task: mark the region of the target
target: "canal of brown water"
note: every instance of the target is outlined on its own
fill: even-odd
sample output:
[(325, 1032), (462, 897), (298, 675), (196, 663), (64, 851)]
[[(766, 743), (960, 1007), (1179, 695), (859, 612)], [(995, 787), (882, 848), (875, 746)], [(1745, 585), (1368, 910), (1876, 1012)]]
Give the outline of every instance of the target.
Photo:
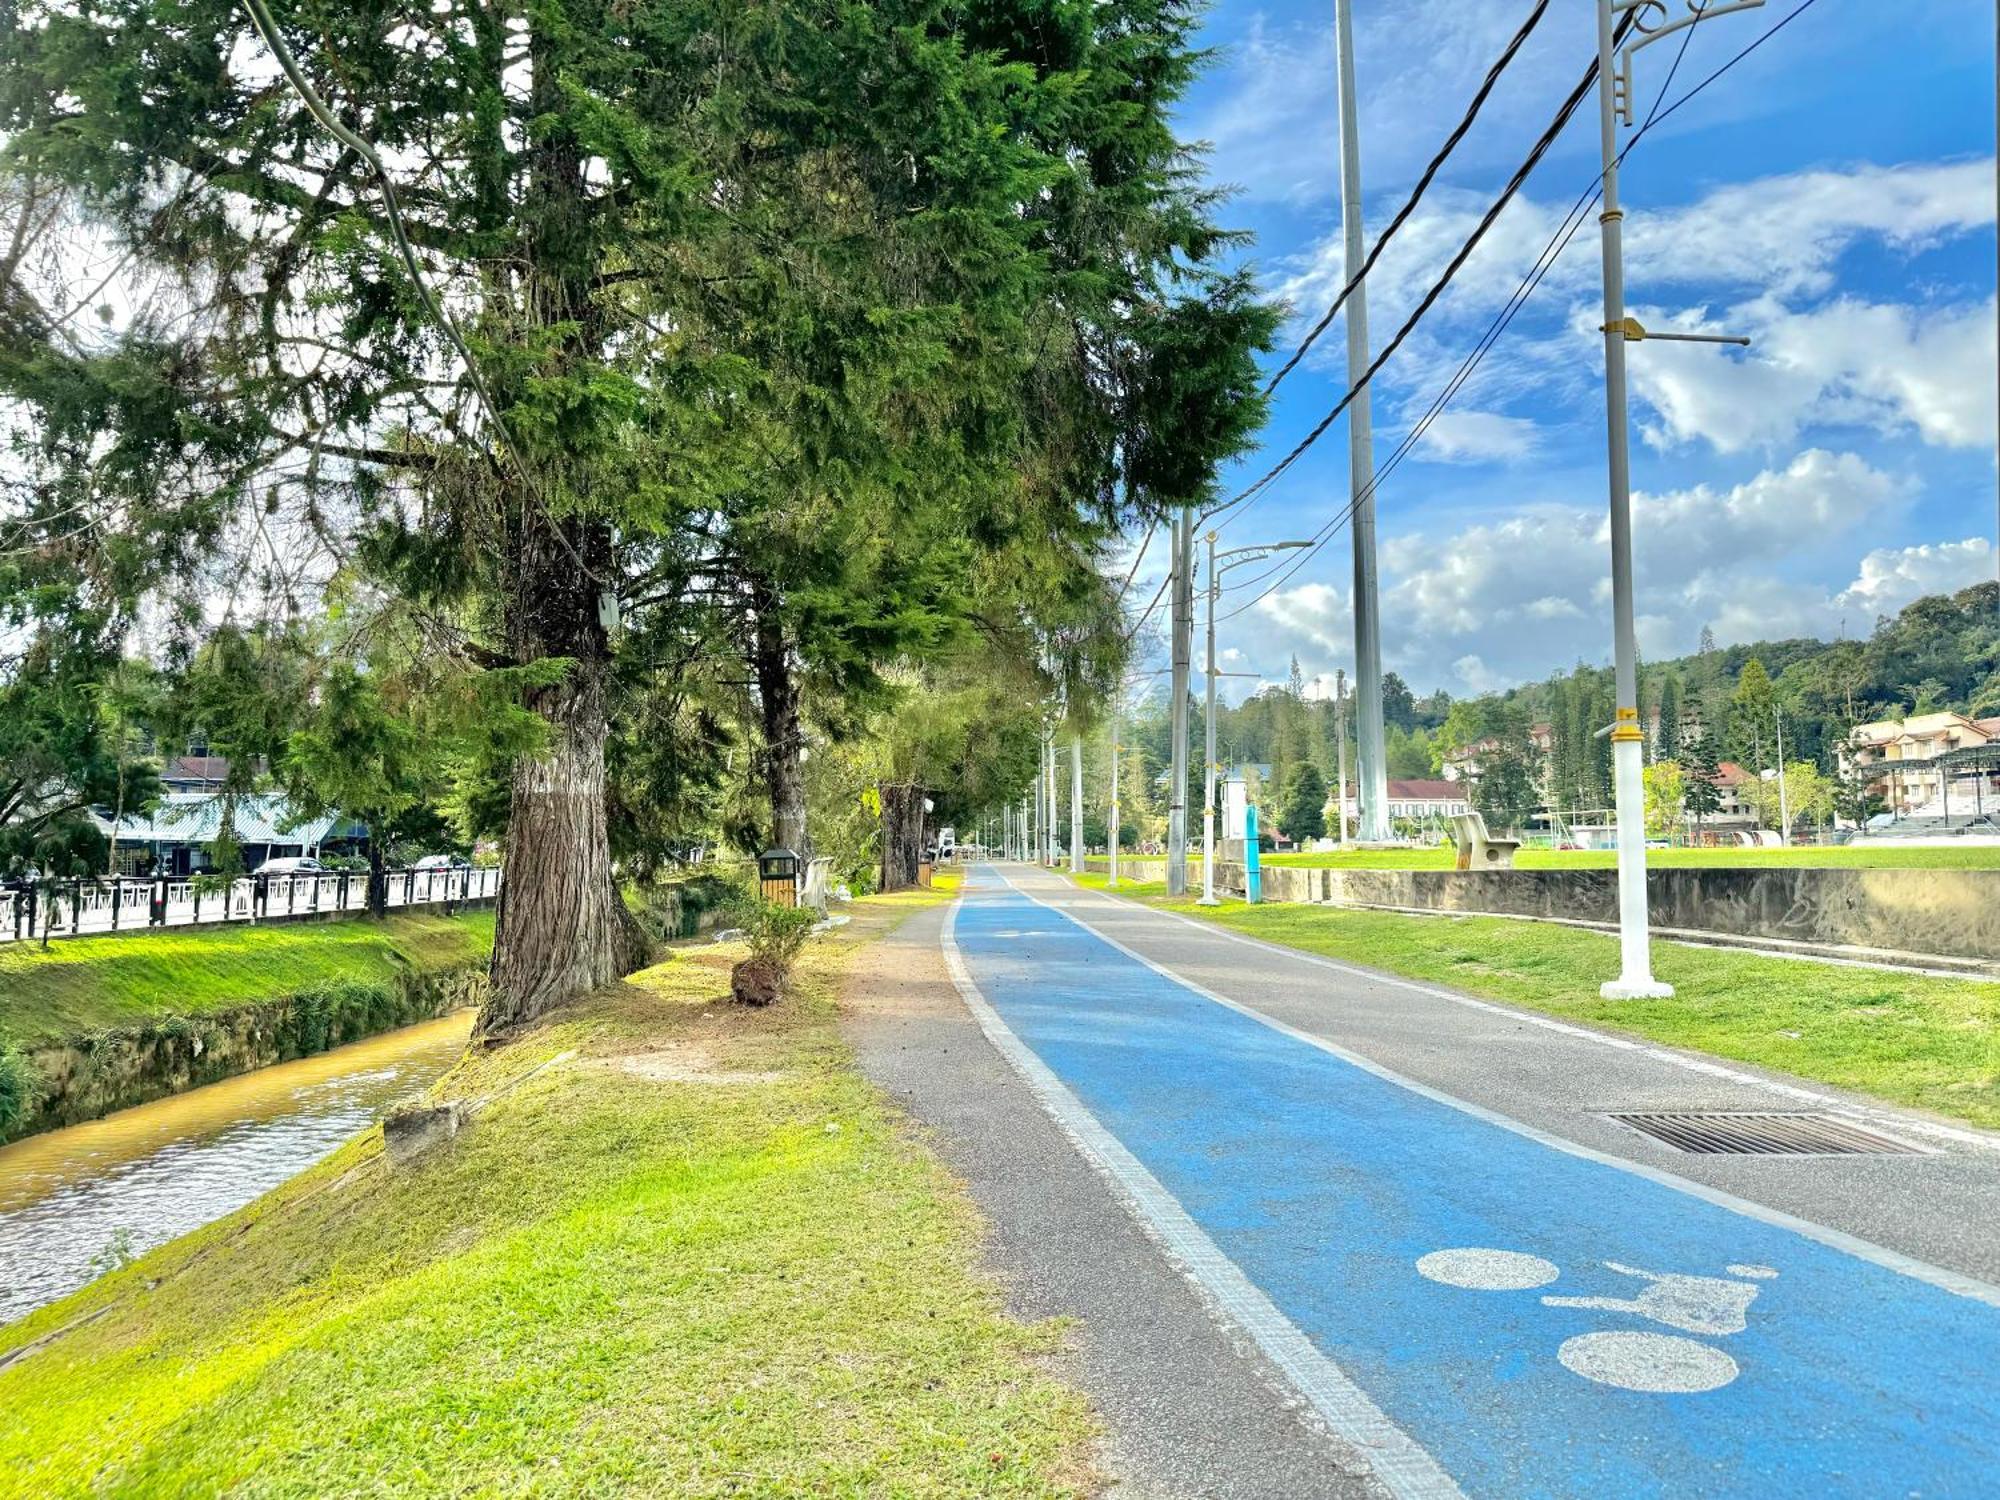
[(0, 1148), (0, 1325), (83, 1286), (108, 1267), (232, 1212), (314, 1163), (375, 1119), (386, 1105), (431, 1083), (459, 1057), (470, 1029), (471, 1011), (399, 1030), (305, 1059), (279, 1064), (73, 1127), (51, 1131)]

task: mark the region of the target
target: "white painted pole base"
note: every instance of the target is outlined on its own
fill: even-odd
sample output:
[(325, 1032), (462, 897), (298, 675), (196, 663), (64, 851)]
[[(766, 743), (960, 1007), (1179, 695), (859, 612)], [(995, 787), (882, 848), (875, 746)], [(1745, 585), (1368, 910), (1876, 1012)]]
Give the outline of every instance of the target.
[(1671, 986), (1654, 979), (1650, 970), (1648, 899), (1646, 883), (1642, 740), (1635, 734), (1629, 738), (1613, 738), (1617, 825), (1621, 975), (1600, 987), (1600, 997), (1611, 1000), (1665, 999), (1675, 994)]
[(1203, 835), (1203, 892), (1196, 904), (1203, 906), (1217, 906), (1221, 904), (1215, 894), (1214, 885), (1214, 869), (1215, 863), (1213, 798), (1211, 794), (1209, 805), (1204, 812)]

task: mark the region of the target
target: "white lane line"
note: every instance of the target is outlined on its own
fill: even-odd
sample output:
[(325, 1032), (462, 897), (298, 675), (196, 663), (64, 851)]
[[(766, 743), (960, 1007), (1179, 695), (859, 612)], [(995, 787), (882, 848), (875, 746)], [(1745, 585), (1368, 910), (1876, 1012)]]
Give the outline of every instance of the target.
[(2000, 1135), (1974, 1131), (1887, 1109), (1874, 1109), (1847, 1099), (1768, 1078), (1652, 1044), (1564, 1022), (1540, 1014), (1427, 985), (1244, 934), (1176, 912), (1165, 911), (1114, 893), (1074, 886), (1078, 895), (1094, 896), (1234, 942), (1373, 983), (1401, 989), (1678, 1066), (1683, 1069), (1869, 1120), (1901, 1132), (1922, 1134), (2000, 1153)]
[[(1416, 1081), (1341, 1046), (1215, 992), (1147, 957), (1071, 912), (1020, 887), (1003, 874), (999, 877), (1022, 898), (1064, 917), (1096, 938), (1192, 993), (1351, 1064), (1397, 1086), (1561, 1152), (1638, 1176), (1761, 1222), (1789, 1230), (1850, 1255), (1964, 1297), (2000, 1308), (2000, 1288), (1977, 1278), (1925, 1262), (1834, 1229), (1807, 1221), (1650, 1165), (1605, 1153), (1563, 1138)], [(1198, 929), (1210, 933), (1219, 930), (1196, 922)], [(1293, 950), (1277, 949), (1278, 953), (1295, 957)], [(1173, 917), (1175, 913), (1153, 912), (1156, 916)]]
[(1135, 1219), (1161, 1244), (1177, 1267), (1204, 1296), (1216, 1316), (1251, 1339), (1337, 1435), (1360, 1452), (1382, 1485), (1401, 1500), (1463, 1500), (1463, 1492), (1432, 1456), (1403, 1431), (1230, 1261), (1157, 1178), (1113, 1136), (997, 1014), (972, 978), (954, 939), (958, 902), (949, 907), (940, 935), (941, 948), (954, 984), (989, 1041), (1022, 1076), (1042, 1106), (1090, 1163), (1109, 1180)]

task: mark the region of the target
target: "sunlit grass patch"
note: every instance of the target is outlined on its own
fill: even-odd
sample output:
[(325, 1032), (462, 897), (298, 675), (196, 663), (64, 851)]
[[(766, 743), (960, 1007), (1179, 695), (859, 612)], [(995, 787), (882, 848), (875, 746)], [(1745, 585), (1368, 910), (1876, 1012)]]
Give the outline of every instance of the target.
[(515, 1043), (469, 1056), (435, 1095), (485, 1102), (459, 1136), (392, 1170), (372, 1130), (275, 1194), (0, 1333), (0, 1358), (68, 1325), (70, 1330), (0, 1373), (0, 1492), (45, 1495), (605, 1494), (681, 1495), (1071, 1494), (1087, 1487), (1091, 1420), (1081, 1399), (1042, 1371), (1057, 1332), (1010, 1322), (978, 1261), (978, 1226), (968, 1200), (858, 1073), (835, 1025), (834, 989), (849, 953), (901, 909), (947, 899), (937, 891), (865, 899), (846, 908), (857, 920), (809, 945), (791, 999), (759, 1012), (726, 1000), (734, 944), (696, 945), (590, 1000), (561, 1008)]

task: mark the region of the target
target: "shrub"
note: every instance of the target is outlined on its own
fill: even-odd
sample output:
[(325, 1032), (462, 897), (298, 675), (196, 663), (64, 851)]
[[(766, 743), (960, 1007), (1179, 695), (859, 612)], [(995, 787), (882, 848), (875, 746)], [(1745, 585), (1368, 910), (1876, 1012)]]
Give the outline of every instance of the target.
[(745, 924), (746, 935), (753, 957), (774, 963), (781, 973), (787, 971), (803, 947), (819, 914), (808, 907), (788, 907), (772, 903), (761, 903), (754, 909)]
[(33, 1109), (40, 1096), (41, 1080), (29, 1059), (15, 1047), (0, 1047), (0, 1137), (10, 1133)]

